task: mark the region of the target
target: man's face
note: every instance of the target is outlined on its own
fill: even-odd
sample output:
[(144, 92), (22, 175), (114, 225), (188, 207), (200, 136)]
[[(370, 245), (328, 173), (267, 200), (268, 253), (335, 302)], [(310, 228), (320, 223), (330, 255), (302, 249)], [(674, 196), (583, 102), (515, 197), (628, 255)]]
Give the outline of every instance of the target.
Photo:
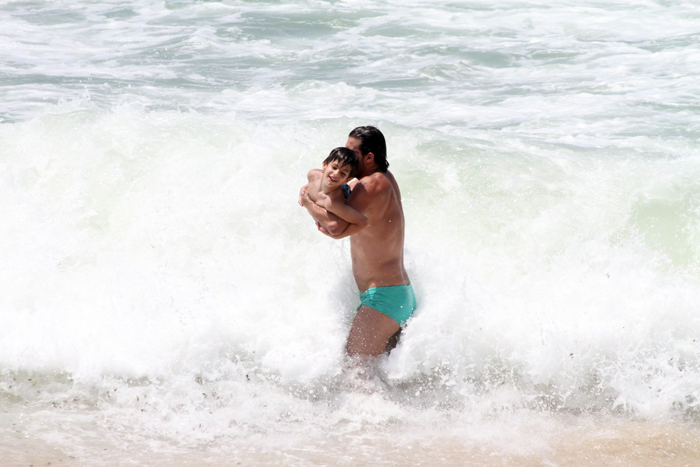
[(359, 165), (358, 169), (357, 178), (361, 178), (365, 173), (365, 162), (362, 154), (360, 148), (361, 144), (361, 140), (357, 138), (353, 137), (349, 137), (346, 143), (345, 147), (355, 152), (357, 156), (359, 161)]

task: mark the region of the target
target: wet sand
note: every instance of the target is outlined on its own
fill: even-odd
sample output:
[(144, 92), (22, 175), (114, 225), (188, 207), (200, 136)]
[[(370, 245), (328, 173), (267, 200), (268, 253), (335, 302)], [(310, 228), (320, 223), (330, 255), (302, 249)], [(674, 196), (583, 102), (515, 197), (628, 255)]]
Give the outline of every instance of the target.
[(3, 467), (84, 467), (147, 466), (151, 467), (250, 466), (346, 466), (365, 465), (388, 466), (570, 466), (585, 467), (604, 466), (666, 467), (697, 466), (700, 458), (700, 429), (685, 424), (660, 422), (610, 421), (605, 427), (588, 420), (558, 419), (553, 427), (543, 430), (534, 426), (523, 425), (496, 442), (485, 440), (480, 444), (470, 435), (468, 440), (458, 434), (433, 434), (420, 437), (415, 434), (400, 438), (407, 433), (384, 431), (371, 434), (365, 432), (346, 436), (332, 435), (325, 439), (304, 440), (303, 436), (280, 443), (276, 449), (274, 440), (263, 437), (253, 440), (238, 439), (227, 445), (177, 452), (158, 452), (143, 446), (132, 451), (120, 451), (99, 443), (67, 449), (59, 449), (47, 442), (23, 438), (19, 433), (13, 439), (3, 438)]

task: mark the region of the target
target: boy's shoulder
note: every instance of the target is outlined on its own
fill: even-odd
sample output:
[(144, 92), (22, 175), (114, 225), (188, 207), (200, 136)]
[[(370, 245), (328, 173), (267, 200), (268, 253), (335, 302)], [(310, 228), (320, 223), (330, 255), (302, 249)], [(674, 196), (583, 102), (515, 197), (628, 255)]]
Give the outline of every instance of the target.
[(320, 177), (323, 173), (323, 171), (319, 169), (313, 169), (308, 172), (307, 177), (308, 181), (311, 181)]

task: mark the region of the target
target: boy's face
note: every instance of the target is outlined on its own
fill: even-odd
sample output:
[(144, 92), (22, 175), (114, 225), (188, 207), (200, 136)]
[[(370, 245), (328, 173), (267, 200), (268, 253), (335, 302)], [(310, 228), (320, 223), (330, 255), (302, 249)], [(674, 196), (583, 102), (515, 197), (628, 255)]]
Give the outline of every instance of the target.
[(351, 169), (350, 165), (341, 165), (336, 159), (328, 164), (323, 164), (323, 183), (329, 188), (336, 188), (347, 181), (350, 175)]

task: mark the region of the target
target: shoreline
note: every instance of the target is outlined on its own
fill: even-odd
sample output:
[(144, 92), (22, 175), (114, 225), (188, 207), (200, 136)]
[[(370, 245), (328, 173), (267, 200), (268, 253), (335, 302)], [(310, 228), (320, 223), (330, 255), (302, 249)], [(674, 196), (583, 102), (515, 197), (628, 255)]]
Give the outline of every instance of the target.
[(5, 467), (113, 467), (125, 465), (157, 467), (197, 467), (213, 465), (228, 467), (243, 465), (347, 466), (356, 465), (494, 466), (515, 465), (524, 467), (545, 465), (583, 467), (625, 465), (640, 467), (681, 467), (694, 465), (700, 457), (700, 427), (679, 422), (655, 421), (596, 420), (592, 417), (552, 416), (549, 424), (540, 417), (532, 423), (500, 421), (503, 436), (494, 442), (488, 435), (499, 427), (488, 422), (472, 426), (472, 431), (483, 427), (482, 443), (474, 432), (437, 432), (424, 434), (399, 429), (358, 431), (348, 435), (330, 434), (325, 438), (304, 439), (300, 432), (292, 439), (277, 439), (276, 435), (237, 439), (204, 448), (159, 452), (144, 446), (129, 446), (121, 451), (97, 436), (90, 438), (91, 444), (60, 449), (43, 440), (29, 440), (18, 433), (10, 439), (6, 432), (1, 441)]

